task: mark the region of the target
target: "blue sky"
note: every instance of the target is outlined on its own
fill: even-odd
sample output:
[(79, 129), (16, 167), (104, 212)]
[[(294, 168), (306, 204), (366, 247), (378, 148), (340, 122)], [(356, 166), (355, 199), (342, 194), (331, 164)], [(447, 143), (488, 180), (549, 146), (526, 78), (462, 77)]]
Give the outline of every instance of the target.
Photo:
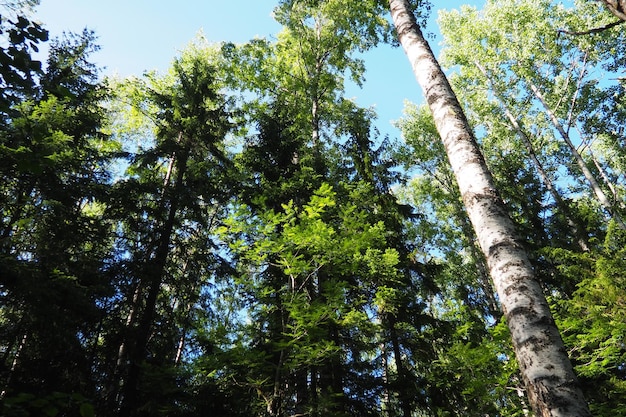
[[(117, 74), (121, 76), (140, 75), (147, 70), (166, 71), (174, 56), (201, 31), (210, 42), (230, 41), (240, 43), (255, 37), (269, 37), (279, 31), (280, 27), (270, 16), (276, 0), (179, 0), (175, 1), (155, 0), (41, 0), (41, 5), (37, 9), (35, 15), (55, 37), (66, 31), (80, 32), (85, 27), (95, 30), (102, 48), (93, 58), (96, 64), (105, 68), (104, 75)], [(422, 102), (422, 96), (403, 51), (384, 44), (366, 55), (366, 82), (361, 91), (355, 88), (348, 91), (348, 97), (354, 97), (359, 105), (366, 107), (374, 106), (380, 118), (376, 124), (382, 133), (398, 137), (398, 133), (389, 123), (401, 117), (405, 101)], [(444, 7), (448, 9), (457, 8), (462, 4), (478, 2), (462, 1), (446, 1)], [(438, 35), (435, 21), (437, 13), (436, 7), (431, 17), (428, 30)], [(441, 39), (437, 38), (430, 42), (435, 49)]]

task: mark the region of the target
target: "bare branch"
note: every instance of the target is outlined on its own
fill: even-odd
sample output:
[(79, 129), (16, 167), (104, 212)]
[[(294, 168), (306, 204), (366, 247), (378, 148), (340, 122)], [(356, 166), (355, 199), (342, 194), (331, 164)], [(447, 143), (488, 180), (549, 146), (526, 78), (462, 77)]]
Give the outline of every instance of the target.
[(580, 35), (585, 35), (599, 33), (624, 23), (626, 22), (626, 20), (620, 20), (613, 22), (603, 26), (583, 31), (571, 31), (564, 29), (559, 29), (558, 32), (559, 34), (563, 33), (563, 34), (579, 36)]

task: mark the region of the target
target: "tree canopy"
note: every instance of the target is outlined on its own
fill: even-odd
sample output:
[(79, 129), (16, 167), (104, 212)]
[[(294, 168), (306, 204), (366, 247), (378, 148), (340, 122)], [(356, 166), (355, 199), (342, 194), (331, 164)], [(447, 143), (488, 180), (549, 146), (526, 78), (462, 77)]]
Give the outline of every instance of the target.
[[(522, 298), (536, 295), (547, 313), (536, 320), (556, 336), (549, 347), (564, 354), (593, 416), (626, 416), (625, 273), (626, 214), (624, 132), (626, 113), (624, 28), (623, 1), (557, 3), (546, 0), (485, 1), (484, 6), (438, 12), (443, 41), (440, 62), (448, 69), (449, 100), (426, 67), (414, 66), (427, 81), (427, 104), (409, 103), (395, 123), (402, 137), (382, 136), (375, 127), (376, 112), (347, 97), (348, 85), (363, 85), (367, 69), (363, 54), (383, 43), (399, 44), (410, 30), (394, 26), (387, 1), (280, 0), (272, 13), (282, 30), (273, 37), (215, 44), (198, 37), (172, 59), (170, 69), (122, 79), (104, 76), (91, 57), (99, 48), (96, 33), (86, 30), (50, 40), (45, 24), (36, 22), (36, 1), (0, 1), (0, 414), (8, 416), (373, 416), (541, 416), (523, 348), (538, 340), (537, 334), (520, 341), (518, 309), (507, 307), (513, 284), (504, 289), (495, 276), (506, 247), (524, 254), (529, 272), (515, 289)], [(513, 237), (489, 247), (476, 224), (491, 219), (489, 209), (476, 216), (471, 204), (492, 199)], [(432, 10), (428, 2), (391, 1), (415, 24)], [(465, 126), (467, 143), (444, 132), (451, 116)], [(471, 142), (474, 157), (455, 160), (451, 149)], [(488, 181), (464, 167), (483, 163)], [(456, 116), (436, 104), (440, 100), (456, 103)]]

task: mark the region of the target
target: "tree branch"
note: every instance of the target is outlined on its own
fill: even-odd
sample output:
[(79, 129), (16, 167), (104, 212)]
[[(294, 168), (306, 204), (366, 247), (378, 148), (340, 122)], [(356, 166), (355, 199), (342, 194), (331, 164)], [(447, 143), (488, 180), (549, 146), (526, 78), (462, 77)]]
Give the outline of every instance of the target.
[(613, 22), (603, 26), (583, 31), (571, 31), (564, 29), (559, 29), (558, 32), (560, 34), (562, 33), (570, 35), (576, 35), (574, 36), (593, 34), (601, 32), (626, 22), (626, 20), (619, 20), (614, 22)]
[(600, 0), (607, 8), (611, 13), (623, 21), (626, 21), (626, 0)]

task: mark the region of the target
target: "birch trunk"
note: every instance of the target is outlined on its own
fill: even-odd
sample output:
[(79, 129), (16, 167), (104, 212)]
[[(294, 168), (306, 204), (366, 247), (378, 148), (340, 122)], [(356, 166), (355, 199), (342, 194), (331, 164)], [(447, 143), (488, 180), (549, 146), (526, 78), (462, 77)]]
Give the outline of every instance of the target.
[(558, 132), (572, 154), (577, 165), (590, 186), (597, 199), (604, 208), (610, 213), (612, 218), (623, 228), (626, 229), (626, 225), (621, 218), (619, 214), (614, 208), (612, 203), (602, 189), (600, 185), (571, 140), (568, 133), (560, 122), (555, 114), (548, 104), (538, 87), (530, 82), (530, 88), (535, 96), (543, 106), (553, 125)]
[(525, 250), (495, 188), (493, 180), (458, 101), (424, 37), (410, 9), (408, 0), (389, 0), (392, 18), (398, 34), (398, 38), (407, 55), (419, 84), (424, 92), (459, 186), (463, 201), (485, 257), (511, 333), (513, 345), (531, 405), (538, 416), (587, 417), (591, 415), (581, 391), (545, 298), (536, 279)]
[(579, 246), (583, 251), (588, 252), (589, 248), (587, 238), (582, 231), (582, 227), (579, 227), (573, 219), (568, 204), (564, 201), (536, 155), (532, 142), (499, 93), (491, 81), (487, 70), (478, 62), (473, 62), (485, 78), (491, 89), (494, 95), (504, 112), (511, 125), (517, 133), (528, 153), (543, 183), (552, 196), (557, 206), (563, 213), (573, 235), (577, 237), (577, 242)]

